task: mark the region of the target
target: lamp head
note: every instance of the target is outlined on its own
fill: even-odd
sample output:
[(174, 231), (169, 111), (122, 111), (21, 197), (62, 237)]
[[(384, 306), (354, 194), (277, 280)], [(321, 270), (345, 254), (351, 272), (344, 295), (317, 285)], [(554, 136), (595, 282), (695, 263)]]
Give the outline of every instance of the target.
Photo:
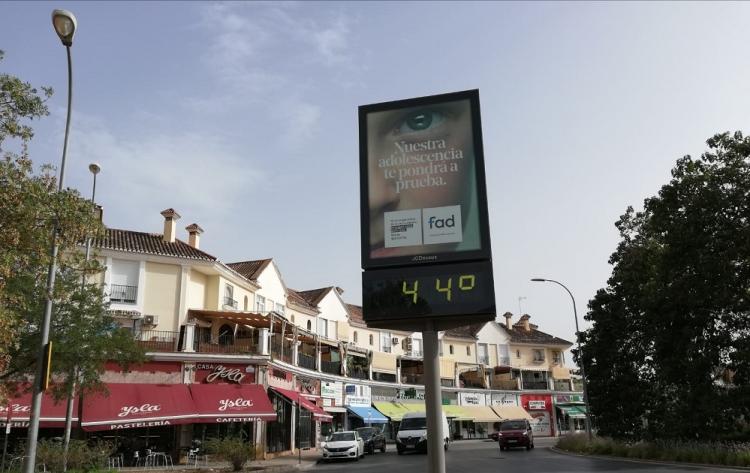
[(91, 163), (88, 168), (92, 174), (97, 175), (101, 170), (101, 168), (99, 164), (97, 163)]
[(532, 278), (531, 281), (534, 282), (546, 282), (546, 279), (540, 278)]
[(65, 46), (70, 47), (72, 44), (73, 37), (75, 33), (77, 22), (75, 17), (70, 11), (57, 9), (52, 11), (52, 21), (56, 32)]

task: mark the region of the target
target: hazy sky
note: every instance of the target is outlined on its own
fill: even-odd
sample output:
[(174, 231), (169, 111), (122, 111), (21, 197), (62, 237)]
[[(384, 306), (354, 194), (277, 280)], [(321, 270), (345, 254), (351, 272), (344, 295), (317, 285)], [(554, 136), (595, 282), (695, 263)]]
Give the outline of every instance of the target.
[(750, 119), (750, 3), (422, 3), (138, 3), (0, 3), (0, 48), (7, 53), (0, 70), (58, 91), (50, 101), (51, 116), (37, 123), (31, 154), (36, 163), (60, 163), (67, 81), (65, 52), (51, 26), (50, 13), (55, 7), (72, 10), (80, 23), (73, 48), (75, 92), (67, 184), (90, 195), (91, 178), (86, 165), (95, 160), (102, 165), (96, 200), (105, 207), (105, 223), (110, 227), (161, 233), (161, 210), (173, 206), (182, 216), (179, 238), (187, 239), (184, 227), (195, 221), (205, 229), (200, 247), (226, 262), (274, 257), (288, 286), (298, 289), (340, 285), (348, 302), (361, 303), (360, 280), (357, 105), (476, 88), (480, 89), (498, 313), (523, 310), (545, 331), (573, 341), (574, 329), (569, 297), (559, 286), (527, 282), (536, 276), (561, 280), (574, 292), (581, 315), (597, 289), (604, 286), (611, 269), (607, 262), (619, 239), (613, 224), (629, 204), (638, 208), (668, 180), (675, 160), (686, 154), (700, 155), (708, 137), (719, 131), (746, 129)]

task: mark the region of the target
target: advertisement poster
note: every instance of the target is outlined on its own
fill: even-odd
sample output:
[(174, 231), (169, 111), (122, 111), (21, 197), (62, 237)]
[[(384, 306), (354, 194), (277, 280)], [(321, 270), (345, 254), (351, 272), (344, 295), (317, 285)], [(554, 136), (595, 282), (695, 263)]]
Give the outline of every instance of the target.
[(550, 414), (546, 411), (531, 411), (530, 414), (534, 420), (530, 421), (534, 435), (545, 436), (552, 436)]
[(486, 395), (482, 393), (468, 392), (459, 392), (459, 405), (478, 406), (482, 406), (486, 405)]
[(518, 400), (516, 394), (492, 394), (492, 406), (518, 406)]
[(477, 90), (432, 97), (360, 107), (360, 124), (361, 170), (363, 177), (363, 266), (383, 266), (389, 264), (408, 264), (466, 259), (489, 255), (489, 235), (486, 222), (486, 199)]

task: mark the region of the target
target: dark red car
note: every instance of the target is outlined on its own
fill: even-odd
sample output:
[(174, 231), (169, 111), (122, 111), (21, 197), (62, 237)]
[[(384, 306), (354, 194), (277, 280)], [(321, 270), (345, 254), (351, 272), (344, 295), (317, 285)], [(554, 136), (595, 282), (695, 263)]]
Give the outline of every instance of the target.
[(503, 421), (498, 432), (496, 433), (499, 445), (501, 450), (506, 450), (512, 447), (524, 447), (528, 450), (534, 448), (534, 441), (532, 428), (528, 420), (524, 419), (514, 420)]

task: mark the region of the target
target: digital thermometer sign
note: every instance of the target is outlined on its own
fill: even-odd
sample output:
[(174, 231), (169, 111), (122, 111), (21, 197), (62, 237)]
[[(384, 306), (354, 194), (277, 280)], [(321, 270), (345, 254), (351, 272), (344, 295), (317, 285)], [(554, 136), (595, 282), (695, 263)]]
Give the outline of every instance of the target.
[(487, 261), (416, 267), (409, 267), (364, 271), (363, 276), (363, 310), (368, 316), (368, 323), (394, 321), (408, 319), (479, 316), (480, 315), (495, 315), (494, 291), (491, 262)]

